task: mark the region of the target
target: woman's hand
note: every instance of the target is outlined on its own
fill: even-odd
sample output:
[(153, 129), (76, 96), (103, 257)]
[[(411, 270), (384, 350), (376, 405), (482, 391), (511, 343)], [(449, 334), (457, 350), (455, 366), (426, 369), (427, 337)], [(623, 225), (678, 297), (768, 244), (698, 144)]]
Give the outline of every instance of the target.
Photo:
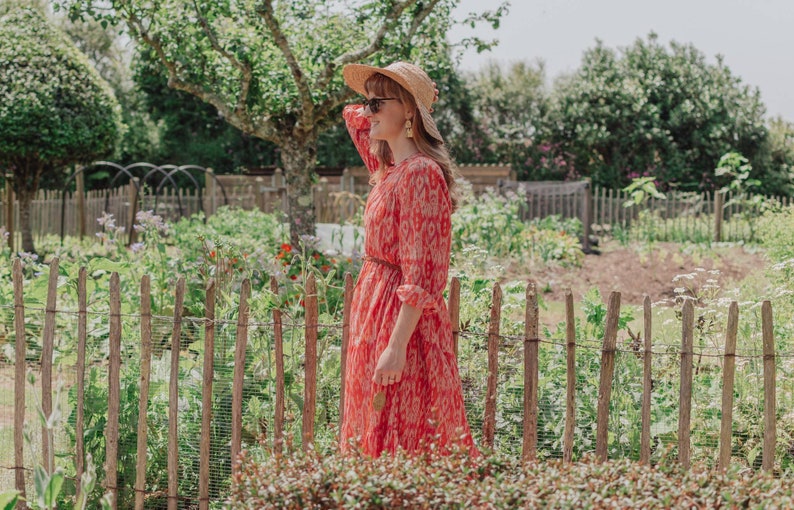
[(388, 345), (381, 355), (377, 364), (372, 381), (376, 384), (380, 384), (386, 386), (400, 382), (406, 363), (406, 348), (397, 346)]

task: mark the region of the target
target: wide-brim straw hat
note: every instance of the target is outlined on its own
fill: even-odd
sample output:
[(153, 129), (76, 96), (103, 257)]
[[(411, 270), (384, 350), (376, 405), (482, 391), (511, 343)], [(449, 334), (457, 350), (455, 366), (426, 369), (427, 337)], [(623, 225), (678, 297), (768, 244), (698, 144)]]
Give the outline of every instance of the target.
[(395, 62), (383, 68), (360, 64), (349, 64), (344, 67), (343, 72), (344, 79), (349, 87), (362, 95), (366, 95), (365, 83), (371, 76), (377, 73), (387, 76), (399, 84), (412, 95), (422, 118), (422, 122), (427, 134), (438, 141), (443, 143), (443, 139), (430, 113), (435, 97), (435, 89), (432, 79), (420, 68), (416, 65), (404, 62)]

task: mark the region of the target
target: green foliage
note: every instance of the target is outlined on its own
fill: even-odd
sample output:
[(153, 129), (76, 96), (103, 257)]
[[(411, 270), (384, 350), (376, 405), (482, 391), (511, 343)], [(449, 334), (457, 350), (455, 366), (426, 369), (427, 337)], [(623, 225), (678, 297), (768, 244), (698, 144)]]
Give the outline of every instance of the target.
[(12, 170), (14, 188), (20, 202), (20, 227), (23, 237), (23, 249), (31, 253), (34, 249), (29, 220), (30, 202), (44, 174), (53, 175), (65, 166), (77, 162), (87, 162), (111, 153), (120, 135), (119, 106), (111, 90), (72, 43), (61, 33), (50, 25), (41, 14), (29, 9), (17, 8), (0, 18), (0, 163)]
[(383, 456), (375, 459), (335, 454), (322, 456), (297, 454), (284, 456), (277, 462), (267, 461), (259, 462), (250, 456), (244, 458), (240, 475), (236, 478), (228, 503), (230, 509), (277, 507), (283, 508), (333, 507), (338, 508), (457, 508), (465, 506), (476, 508), (510, 508), (547, 507), (551, 508), (616, 506), (628, 508), (727, 507), (790, 507), (794, 502), (789, 482), (762, 472), (754, 474), (735, 470), (722, 473), (697, 467), (686, 471), (670, 458), (657, 468), (625, 460), (601, 462), (593, 460), (565, 464), (560, 461), (545, 461), (541, 463), (524, 463), (514, 457), (491, 455), (474, 458), (461, 454), (443, 457), (436, 454)]
[(522, 212), (526, 205), (522, 197), (514, 193), (499, 195), (491, 190), (478, 197), (472, 197), (458, 209), (452, 218), (452, 241), (453, 259), (457, 260), (464, 252), (472, 246), (485, 251), (486, 257), (480, 261), (485, 264), (489, 258), (505, 260), (512, 259), (519, 262), (537, 260), (545, 263), (556, 262), (564, 266), (582, 264), (583, 254), (577, 237), (581, 232), (581, 223), (576, 219), (561, 219), (555, 216), (529, 221), (522, 221)]
[(719, 58), (715, 64), (707, 62), (705, 56), (693, 46), (672, 42), (668, 48), (659, 43), (654, 33), (645, 40), (638, 40), (631, 46), (615, 51), (599, 42), (596, 47), (585, 52), (580, 69), (556, 85), (553, 97), (550, 140), (575, 156), (576, 167), (596, 183), (612, 187), (623, 187), (634, 177), (656, 175), (661, 182), (687, 190), (712, 189), (714, 184), (711, 172), (720, 156), (729, 151), (739, 151), (752, 161), (759, 152), (767, 134), (763, 117), (764, 109), (757, 91), (743, 84)]

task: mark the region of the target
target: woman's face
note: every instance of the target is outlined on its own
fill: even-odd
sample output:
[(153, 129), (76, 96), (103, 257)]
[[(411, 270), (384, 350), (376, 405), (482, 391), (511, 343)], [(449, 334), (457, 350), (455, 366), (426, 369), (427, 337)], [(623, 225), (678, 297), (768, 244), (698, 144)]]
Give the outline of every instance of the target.
[(408, 117), (405, 105), (395, 98), (386, 98), (371, 93), (367, 95), (368, 102), (374, 102), (378, 104), (364, 107), (364, 116), (369, 118), (371, 124), (370, 133), (370, 138), (376, 140), (383, 140), (389, 142), (405, 136), (405, 122)]

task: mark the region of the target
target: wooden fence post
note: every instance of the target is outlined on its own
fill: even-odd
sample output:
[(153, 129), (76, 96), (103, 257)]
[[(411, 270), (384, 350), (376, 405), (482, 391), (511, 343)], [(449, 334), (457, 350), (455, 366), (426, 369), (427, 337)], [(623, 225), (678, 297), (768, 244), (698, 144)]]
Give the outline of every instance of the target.
[(9, 235), (7, 241), (8, 246), (11, 253), (14, 253), (14, 242), (15, 238), (14, 223), (14, 202), (15, 200), (13, 188), (10, 178), (7, 174), (6, 176), (5, 183), (5, 227)]
[(608, 453), (608, 432), (609, 410), (613, 378), (616, 343), (621, 296), (619, 292), (613, 291), (610, 295), (608, 304), (605, 331), (603, 343), (600, 377), (600, 382), (597, 409), (596, 457), (601, 461), (606, 461)]
[(121, 305), (119, 276), (117, 272), (112, 272), (110, 280), (109, 340), (108, 387), (108, 414), (105, 432), (106, 450), (106, 457), (105, 468), (106, 474), (105, 487), (111, 494), (111, 507), (115, 510), (118, 506), (118, 468), (120, 396), (121, 337)]
[[(75, 455), (76, 479), (80, 481), (84, 471), (84, 405), (85, 383), (85, 360), (87, 333), (87, 271), (85, 267), (80, 267), (78, 275), (78, 337), (76, 366), (77, 390), (75, 433)], [(76, 496), (80, 495), (80, 485), (79, 482), (76, 486)]]
[(185, 276), (180, 276), (177, 282), (174, 310), (172, 336), (169, 384), (169, 410), (168, 459), (167, 467), (168, 473), (168, 510), (177, 510), (178, 506), (178, 424), (178, 415), (179, 395), (178, 391), (181, 332), (185, 286)]
[(349, 345), (350, 325), (350, 316), (353, 290), (354, 290), (353, 278), (350, 272), (346, 272), (344, 278), (344, 301), (343, 316), (342, 339), (340, 358), (341, 377), (339, 430), (341, 431), (342, 424), (344, 423), (344, 416), (347, 358)]
[(257, 176), (254, 181), (254, 192), (256, 208), (262, 212), (266, 212), (265, 189), (264, 182), (264, 178), (260, 176)]
[(591, 249), (590, 243), (591, 229), (593, 221), (593, 193), (592, 184), (589, 178), (587, 178), (584, 184), (583, 212), (582, 217), (583, 230), (582, 249), (584, 253), (590, 253)]
[(310, 273), (306, 281), (305, 312), (305, 371), (304, 402), (302, 426), (302, 442), (303, 450), (307, 451), (313, 447), (316, 400), (317, 365), (318, 308), (318, 299), (314, 274)]
[(205, 213), (206, 217), (213, 215), (217, 209), (217, 185), (214, 172), (212, 168), (207, 168), (205, 175), (205, 185), (206, 191), (205, 198), (207, 201), (207, 205), (205, 208)]
[(652, 310), (650, 297), (646, 294), (643, 301), (644, 319), (644, 326), (643, 333), (644, 337), (643, 376), (643, 391), (641, 417), (641, 431), (640, 462), (646, 464), (650, 462), (650, 443), (651, 409), (652, 383)]
[(692, 391), (693, 363), (694, 306), (692, 300), (688, 299), (684, 303), (682, 313), (682, 339), (680, 385), (679, 421), (678, 434), (679, 461), (684, 469), (690, 469), (690, 434)]
[(449, 301), (449, 312), (452, 331), (454, 352), (456, 357), (458, 357), (459, 347), (458, 348), (460, 331), (460, 281), (458, 277), (453, 277), (450, 282)]
[(733, 412), (735, 365), (736, 359), (735, 355), (738, 327), (738, 305), (737, 301), (732, 301), (729, 308), (727, 328), (725, 336), (725, 344), (723, 374), (722, 401), (722, 409), (720, 439), (719, 460), (718, 466), (722, 471), (728, 468), (731, 460), (732, 442), (732, 418)]
[(714, 195), (714, 242), (721, 242), (722, 238), (723, 207), (724, 195), (721, 191), (716, 191)]
[(563, 462), (570, 463), (572, 459), (575, 425), (575, 412), (576, 402), (575, 398), (576, 384), (576, 336), (574, 310), (573, 295), (569, 288), (565, 294), (566, 315), (567, 381), (566, 416), (565, 421), (563, 443)]
[(215, 332), (215, 297), (216, 287), (214, 279), (210, 279), (207, 285), (205, 295), (205, 323), (204, 356), (202, 372), (202, 402), (201, 425), (199, 471), (199, 510), (209, 510), (210, 455), (211, 443), (212, 399), (212, 386), (214, 371)]
[[(21, 497), (25, 497), (26, 492), (24, 462), (24, 436), (26, 381), (26, 340), (23, 286), (24, 282), (20, 258), (15, 258), (13, 265), (14, 313), (15, 339), (15, 375), (14, 398), (15, 402), (14, 419), (15, 487)], [(25, 509), (26, 505), (23, 501), (19, 507)]]
[(774, 470), (775, 456), (776, 434), (776, 366), (772, 309), (770, 301), (766, 300), (762, 302), (762, 326), (764, 361), (764, 433), (762, 466), (764, 470), (770, 471)]
[[(42, 394), (41, 405), (45, 416), (48, 420), (52, 413), (52, 376), (54, 345), (54, 336), (56, 321), (57, 287), (59, 268), (59, 260), (56, 256), (51, 262), (49, 270), (48, 288), (43, 332), (41, 362), (41, 388)], [(42, 431), (42, 446), (43, 464), (50, 475), (55, 467), (50, 464), (50, 458), (53, 454), (54, 445), (50, 444), (50, 433), (45, 427)]]
[(85, 177), (82, 166), (76, 166), (76, 196), (78, 215), (77, 214), (78, 224), (78, 233), (81, 241), (85, 237), (86, 231), (86, 223), (87, 217), (86, 213), (85, 192)]
[(235, 357), (233, 373), (232, 405), (231, 428), (232, 426), (231, 451), (232, 470), (235, 474), (238, 470), (237, 459), (241, 451), (242, 439), (241, 435), (242, 429), (242, 407), (246, 352), (248, 339), (248, 324), (250, 313), (248, 302), (250, 294), (250, 280), (246, 277), (241, 285), (237, 324), (235, 350)]
[(139, 410), (137, 428), (137, 448), (135, 494), (135, 509), (140, 510), (144, 509), (145, 495), (147, 446), (148, 427), (147, 422), (152, 350), (152, 323), (151, 300), (151, 285), (149, 275), (143, 275), (141, 279), (140, 295), (141, 309), (141, 370), (139, 382)]
[[(282, 320), (281, 312), (276, 304), (273, 309), (274, 335), (274, 342), (276, 373), (276, 384), (275, 407), (273, 448), (276, 454), (282, 453), (285, 410), (285, 379), (284, 360), (283, 343)], [(271, 290), (276, 297), (278, 296), (278, 284), (275, 277), (271, 277)]]
[(537, 453), (538, 394), (539, 334), (539, 324), (538, 303), (535, 282), (529, 282), (526, 289), (525, 328), (523, 345), (524, 349), (524, 409), (522, 455), (523, 461), (535, 461)]
[(133, 177), (129, 185), (128, 194), (129, 206), (128, 233), (129, 231), (128, 246), (134, 243), (137, 237), (137, 233), (134, 228), (136, 220), (136, 216), (138, 209), (138, 192), (140, 180), (136, 177)]
[(484, 420), (483, 421), (483, 445), (488, 448), (493, 448), (495, 432), (498, 370), (498, 356), (502, 293), (500, 285), (496, 282), (493, 287), (488, 339), (488, 368), (487, 385)]

